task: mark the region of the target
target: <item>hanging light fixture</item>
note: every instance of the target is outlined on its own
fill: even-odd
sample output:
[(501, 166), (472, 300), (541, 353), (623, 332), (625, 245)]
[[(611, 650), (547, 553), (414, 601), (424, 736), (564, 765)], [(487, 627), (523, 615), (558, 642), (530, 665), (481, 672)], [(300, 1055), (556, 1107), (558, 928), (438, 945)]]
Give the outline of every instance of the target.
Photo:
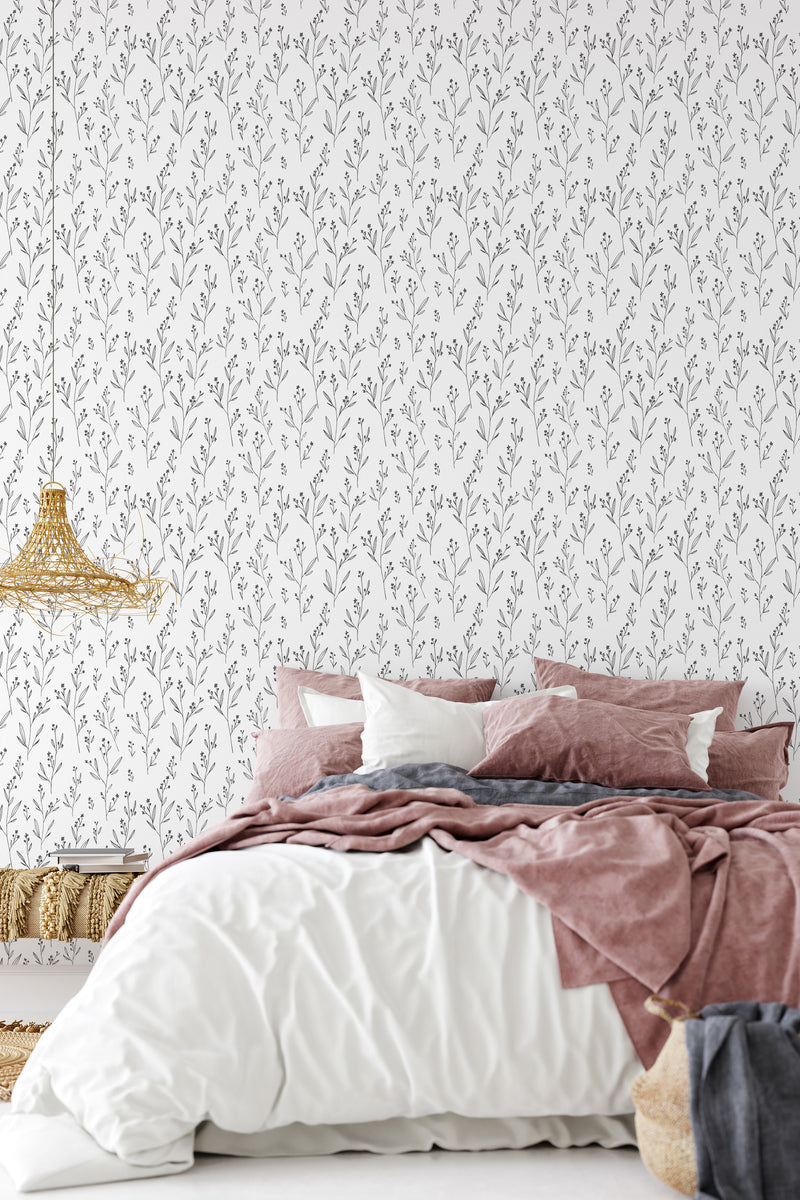
[(67, 514), (66, 489), (55, 480), (56, 441), (55, 336), (56, 289), (55, 238), (55, 156), (56, 134), (55, 94), (55, 0), (51, 2), (52, 65), (51, 80), (52, 155), (51, 160), (51, 254), (52, 276), (51, 314), (51, 435), (52, 439), (51, 478), (41, 489), (38, 513), (33, 527), (21, 551), (0, 569), (0, 603), (15, 608), (20, 607), (36, 620), (35, 612), (43, 610), (69, 612), (75, 616), (145, 610), (151, 619), (167, 590), (172, 586), (169, 581), (140, 571), (138, 565), (127, 561), (123, 569), (113, 559), (106, 567), (92, 559), (82, 548), (72, 528)]

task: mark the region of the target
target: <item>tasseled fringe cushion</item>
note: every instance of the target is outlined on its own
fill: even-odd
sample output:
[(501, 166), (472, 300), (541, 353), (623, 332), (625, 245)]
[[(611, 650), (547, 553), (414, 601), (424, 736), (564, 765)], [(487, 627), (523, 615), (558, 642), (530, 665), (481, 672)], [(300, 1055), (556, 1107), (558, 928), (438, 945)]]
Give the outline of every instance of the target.
[(13, 1088), (32, 1050), (43, 1032), (49, 1027), (49, 1023), (28, 1023), (21, 1021), (6, 1022), (0, 1021), (0, 1101), (9, 1101)]
[(0, 942), (23, 938), (68, 941), (74, 938), (87, 938), (92, 941), (100, 942), (114, 914), (136, 877), (133, 873), (86, 874), (49, 867), (31, 869), (0, 868)]

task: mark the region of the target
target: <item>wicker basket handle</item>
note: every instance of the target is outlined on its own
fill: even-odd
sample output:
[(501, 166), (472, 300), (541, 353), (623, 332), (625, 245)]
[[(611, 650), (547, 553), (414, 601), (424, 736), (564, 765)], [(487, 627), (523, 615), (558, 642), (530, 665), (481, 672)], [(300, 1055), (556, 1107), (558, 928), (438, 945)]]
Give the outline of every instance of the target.
[(671, 998), (657, 995), (652, 995), (643, 1002), (647, 1011), (671, 1024), (700, 1016), (682, 1002)]

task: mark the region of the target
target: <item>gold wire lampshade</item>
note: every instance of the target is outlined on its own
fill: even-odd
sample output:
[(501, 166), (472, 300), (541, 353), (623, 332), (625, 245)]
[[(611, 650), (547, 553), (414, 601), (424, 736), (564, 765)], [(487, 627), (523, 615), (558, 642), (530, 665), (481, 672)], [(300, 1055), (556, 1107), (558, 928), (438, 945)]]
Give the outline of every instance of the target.
[(21, 551), (0, 569), (0, 602), (11, 607), (21, 607), (33, 617), (33, 610), (56, 609), (80, 615), (145, 609), (151, 618), (170, 585), (168, 580), (141, 573), (134, 566), (129, 576), (106, 570), (87, 556), (78, 541), (68, 519), (65, 487), (51, 480), (42, 487), (38, 513), (33, 527)]
[(114, 559), (104, 567), (92, 560), (80, 546), (68, 518), (65, 487), (55, 481), (57, 437), (56, 428), (56, 339), (57, 279), (55, 254), (56, 238), (55, 206), (56, 200), (55, 166), (56, 162), (55, 55), (56, 48), (55, 3), (51, 2), (51, 149), (50, 172), (51, 194), (51, 303), (50, 318), (52, 354), (50, 375), (51, 407), (51, 479), (41, 488), (39, 510), (33, 528), (19, 554), (0, 568), (0, 603), (13, 608), (21, 608), (38, 623), (35, 613), (46, 609), (51, 615), (59, 611), (72, 612), (76, 621), (81, 615), (145, 610), (150, 620), (170, 585), (168, 580), (141, 573), (137, 564), (127, 562), (125, 568), (118, 568)]

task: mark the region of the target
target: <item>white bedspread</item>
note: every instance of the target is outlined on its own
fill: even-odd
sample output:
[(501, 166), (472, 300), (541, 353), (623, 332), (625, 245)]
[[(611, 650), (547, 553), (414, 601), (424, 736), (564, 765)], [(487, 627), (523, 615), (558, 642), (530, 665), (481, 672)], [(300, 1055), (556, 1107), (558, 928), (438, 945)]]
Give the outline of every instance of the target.
[(641, 1069), (606, 985), (564, 991), (560, 985), (549, 913), (502, 876), (439, 849), (428, 839), (408, 851), (394, 854), (345, 854), (311, 847), (279, 845), (207, 854), (165, 872), (147, 888), (82, 989), (43, 1036), (15, 1088), (11, 1114), (0, 1123), (0, 1160), (21, 1190), (185, 1170), (193, 1161), (195, 1128), (203, 1121), (240, 1135), (300, 1124), (328, 1126), (451, 1113), (476, 1119), (627, 1113), (631, 1110), (630, 1081)]

